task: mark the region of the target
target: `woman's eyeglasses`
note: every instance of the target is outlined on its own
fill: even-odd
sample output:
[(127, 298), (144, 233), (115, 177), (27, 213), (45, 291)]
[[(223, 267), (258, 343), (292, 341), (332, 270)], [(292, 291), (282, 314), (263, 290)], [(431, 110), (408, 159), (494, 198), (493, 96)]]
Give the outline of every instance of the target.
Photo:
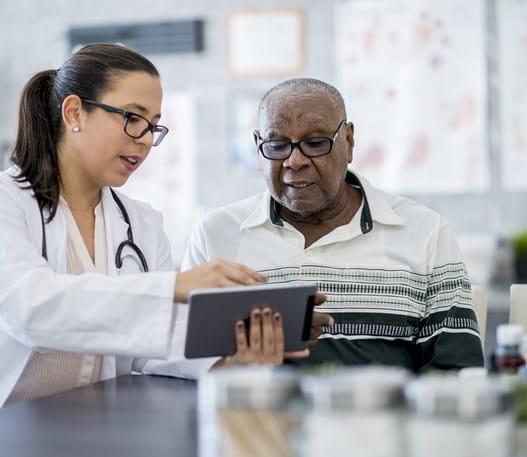
[(153, 136), (153, 141), (152, 146), (158, 146), (169, 131), (167, 127), (158, 124), (156, 125), (152, 124), (148, 119), (138, 114), (114, 107), (106, 104), (91, 100), (82, 98), (82, 102), (88, 104), (101, 108), (105, 111), (122, 115), (125, 119), (124, 128), (125, 133), (132, 138), (138, 139), (145, 135), (147, 132), (151, 132)]

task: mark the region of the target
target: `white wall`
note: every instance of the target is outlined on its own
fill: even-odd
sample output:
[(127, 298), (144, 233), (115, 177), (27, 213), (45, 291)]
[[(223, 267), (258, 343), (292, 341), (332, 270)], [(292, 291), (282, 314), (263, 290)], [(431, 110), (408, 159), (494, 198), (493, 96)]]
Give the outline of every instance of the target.
[[(2, 36), (0, 43), (0, 142), (12, 140), (16, 122), (17, 97), (27, 79), (35, 72), (45, 68), (58, 68), (68, 55), (67, 31), (71, 26), (142, 22), (188, 18), (202, 18), (205, 22), (205, 49), (202, 53), (161, 56), (149, 56), (159, 68), (166, 91), (184, 90), (193, 93), (196, 101), (196, 121), (198, 125), (196, 143), (197, 181), (197, 202), (205, 210), (246, 196), (261, 189), (263, 185), (257, 174), (241, 171), (231, 163), (229, 147), (233, 100), (240, 94), (260, 95), (283, 78), (234, 78), (229, 75), (226, 63), (226, 20), (229, 12), (239, 8), (296, 6), (305, 9), (305, 66), (303, 75), (322, 79), (335, 84), (333, 5), (340, 0), (175, 0), (158, 0), (150, 3), (143, 0), (79, 2), (60, 0), (22, 0), (15, 2), (0, 2), (0, 24)], [(495, 141), (490, 147), (489, 155), (492, 171), (490, 192), (483, 194), (444, 196), (413, 196), (444, 214), (462, 235), (493, 236), (507, 234), (527, 225), (526, 193), (504, 192), (499, 177), (499, 150)], [(489, 57), (493, 57), (493, 32), (490, 26)], [(491, 23), (495, 0), (488, 0)]]

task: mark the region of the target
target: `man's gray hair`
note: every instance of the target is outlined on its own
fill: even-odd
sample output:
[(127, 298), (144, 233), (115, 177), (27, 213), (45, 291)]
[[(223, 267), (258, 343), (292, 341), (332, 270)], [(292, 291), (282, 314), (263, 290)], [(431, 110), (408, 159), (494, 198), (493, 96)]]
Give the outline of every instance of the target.
[(323, 81), (311, 78), (294, 78), (282, 82), (276, 85), (266, 92), (259, 103), (258, 110), (258, 118), (265, 108), (267, 100), (272, 96), (280, 92), (302, 92), (323, 91), (327, 94), (337, 111), (346, 119), (346, 110), (343, 98), (339, 91), (331, 85)]

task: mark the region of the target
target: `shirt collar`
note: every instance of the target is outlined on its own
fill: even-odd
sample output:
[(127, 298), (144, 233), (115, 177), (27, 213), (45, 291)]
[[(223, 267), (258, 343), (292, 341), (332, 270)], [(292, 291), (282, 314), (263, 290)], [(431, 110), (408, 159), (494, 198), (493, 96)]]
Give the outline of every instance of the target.
[[(360, 221), (361, 230), (363, 234), (367, 233), (373, 229), (373, 221), (387, 225), (404, 225), (402, 218), (395, 212), (386, 198), (385, 194), (371, 185), (366, 179), (355, 172), (348, 171), (345, 179), (347, 183), (360, 189), (364, 201)], [(241, 224), (241, 229), (250, 228), (268, 223), (279, 227), (283, 227), (283, 222), (278, 214), (277, 207), (277, 203), (272, 197), (268, 190), (261, 194), (261, 198), (255, 208)]]
[(389, 201), (394, 199), (388, 194), (376, 188), (365, 178), (356, 172), (347, 171), (346, 180), (350, 185), (354, 185), (359, 187), (365, 200), (365, 204), (361, 218), (361, 229), (363, 225), (363, 221), (369, 221), (370, 225), (374, 221), (386, 225), (404, 225), (404, 221), (396, 212)]

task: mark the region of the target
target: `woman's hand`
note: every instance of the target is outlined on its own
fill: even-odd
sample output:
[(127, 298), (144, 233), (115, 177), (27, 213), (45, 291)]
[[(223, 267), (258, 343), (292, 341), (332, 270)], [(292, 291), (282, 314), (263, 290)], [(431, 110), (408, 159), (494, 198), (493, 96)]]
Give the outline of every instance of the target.
[(272, 312), (269, 307), (252, 309), (250, 320), (249, 334), (247, 335), (246, 328), (242, 320), (235, 322), (235, 335), (237, 348), (237, 352), (232, 356), (225, 357), (215, 364), (214, 368), (221, 366), (254, 364), (267, 365), (281, 365), (285, 357), (290, 358), (303, 358), (309, 356), (309, 350), (307, 350), (284, 353), (284, 336), (281, 315), (277, 312)]
[(177, 274), (174, 293), (174, 301), (182, 303), (187, 302), (188, 298), (188, 294), (192, 289), (203, 288), (224, 287), (242, 285), (255, 285), (263, 282), (263, 277), (255, 271), (243, 265), (225, 260), (221, 259), (217, 259), (200, 266)]

